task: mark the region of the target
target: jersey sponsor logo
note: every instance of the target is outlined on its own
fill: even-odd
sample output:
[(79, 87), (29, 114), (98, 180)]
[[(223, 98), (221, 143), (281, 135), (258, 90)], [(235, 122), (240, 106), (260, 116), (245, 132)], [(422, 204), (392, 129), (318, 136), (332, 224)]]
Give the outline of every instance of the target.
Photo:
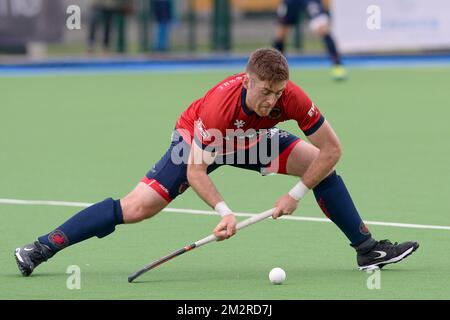
[(309, 117), (313, 117), (317, 112), (317, 109), (315, 105), (313, 103), (312, 105), (308, 112)]
[(268, 118), (269, 117), (271, 119), (276, 120), (280, 118), (282, 116), (281, 109), (277, 107), (274, 107), (269, 114)]
[(222, 83), (219, 87), (220, 90), (223, 90), (236, 82), (242, 80), (242, 78), (243, 77), (239, 76), (233, 79), (231, 79)]
[(277, 133), (280, 133), (280, 137), (286, 138), (284, 137), (290, 136), (288, 132), (281, 130), (275, 127), (268, 129), (259, 129), (257, 130), (252, 128), (244, 131), (244, 129), (226, 129), (226, 135), (222, 138), (226, 141), (230, 141), (234, 139), (238, 140), (249, 139), (259, 139), (265, 135), (269, 138), (273, 138)]
[(224, 136), (224, 140), (229, 141), (236, 139), (237, 140), (252, 139), (256, 139), (259, 133), (257, 130), (253, 129), (249, 129), (244, 131), (244, 129), (226, 129), (226, 135)]
[(203, 139), (208, 140), (211, 138), (210, 134), (203, 123), (200, 117), (195, 123), (195, 128), (196, 126), (197, 131), (202, 137)]

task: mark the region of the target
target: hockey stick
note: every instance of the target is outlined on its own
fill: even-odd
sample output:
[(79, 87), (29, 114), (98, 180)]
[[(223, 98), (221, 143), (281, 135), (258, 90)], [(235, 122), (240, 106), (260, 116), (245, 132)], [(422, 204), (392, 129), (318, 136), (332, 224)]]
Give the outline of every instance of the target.
[[(132, 283), (131, 282), (144, 273), (172, 259), (184, 253), (216, 240), (218, 239), (212, 234), (190, 245), (188, 245), (157, 260), (153, 262), (134, 273), (128, 277), (128, 282)], [(239, 230), (244, 228), (250, 225), (260, 221), (272, 215), (274, 208), (266, 211), (259, 214), (253, 216), (247, 219), (240, 222), (236, 225), (236, 229)]]

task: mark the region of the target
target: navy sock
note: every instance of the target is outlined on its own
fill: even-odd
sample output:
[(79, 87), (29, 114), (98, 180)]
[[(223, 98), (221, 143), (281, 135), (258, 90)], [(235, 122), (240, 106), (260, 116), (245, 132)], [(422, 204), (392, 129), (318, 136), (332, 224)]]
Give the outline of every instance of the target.
[(323, 37), (323, 38), (327, 51), (334, 65), (335, 64), (341, 64), (341, 59), (336, 47), (335, 43), (333, 39), (330, 34), (328, 34)]
[(356, 246), (371, 238), (371, 235), (361, 218), (341, 177), (334, 171), (313, 189), (316, 200), (325, 215), (337, 225), (350, 241), (353, 246)]
[(73, 216), (63, 224), (53, 231), (38, 238), (39, 242), (48, 246), (54, 253), (66, 247), (95, 236), (99, 238), (105, 237), (115, 230), (115, 226), (123, 223), (122, 209), (120, 204), (120, 200), (115, 200), (108, 198), (101, 202), (95, 204), (81, 211)]

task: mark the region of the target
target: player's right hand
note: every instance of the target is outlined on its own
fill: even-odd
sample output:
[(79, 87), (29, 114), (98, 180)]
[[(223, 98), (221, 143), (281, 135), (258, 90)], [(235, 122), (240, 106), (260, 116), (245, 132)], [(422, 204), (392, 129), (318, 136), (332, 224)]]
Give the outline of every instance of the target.
[(216, 227), (213, 232), (217, 239), (217, 241), (221, 241), (229, 238), (235, 234), (236, 232), (236, 219), (233, 213), (223, 216), (223, 217), (221, 221)]

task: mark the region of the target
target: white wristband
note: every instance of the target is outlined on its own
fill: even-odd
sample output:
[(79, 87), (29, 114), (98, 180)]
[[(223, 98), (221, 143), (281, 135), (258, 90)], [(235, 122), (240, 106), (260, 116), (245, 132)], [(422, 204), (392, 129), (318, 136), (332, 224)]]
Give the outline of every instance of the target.
[(304, 185), (302, 181), (299, 181), (289, 192), (288, 194), (294, 199), (298, 201), (303, 198), (310, 189), (305, 185)]
[(224, 201), (220, 201), (222, 202), (217, 203), (214, 208), (216, 212), (220, 214), (222, 217), (228, 214), (231, 214), (232, 212), (231, 210)]

